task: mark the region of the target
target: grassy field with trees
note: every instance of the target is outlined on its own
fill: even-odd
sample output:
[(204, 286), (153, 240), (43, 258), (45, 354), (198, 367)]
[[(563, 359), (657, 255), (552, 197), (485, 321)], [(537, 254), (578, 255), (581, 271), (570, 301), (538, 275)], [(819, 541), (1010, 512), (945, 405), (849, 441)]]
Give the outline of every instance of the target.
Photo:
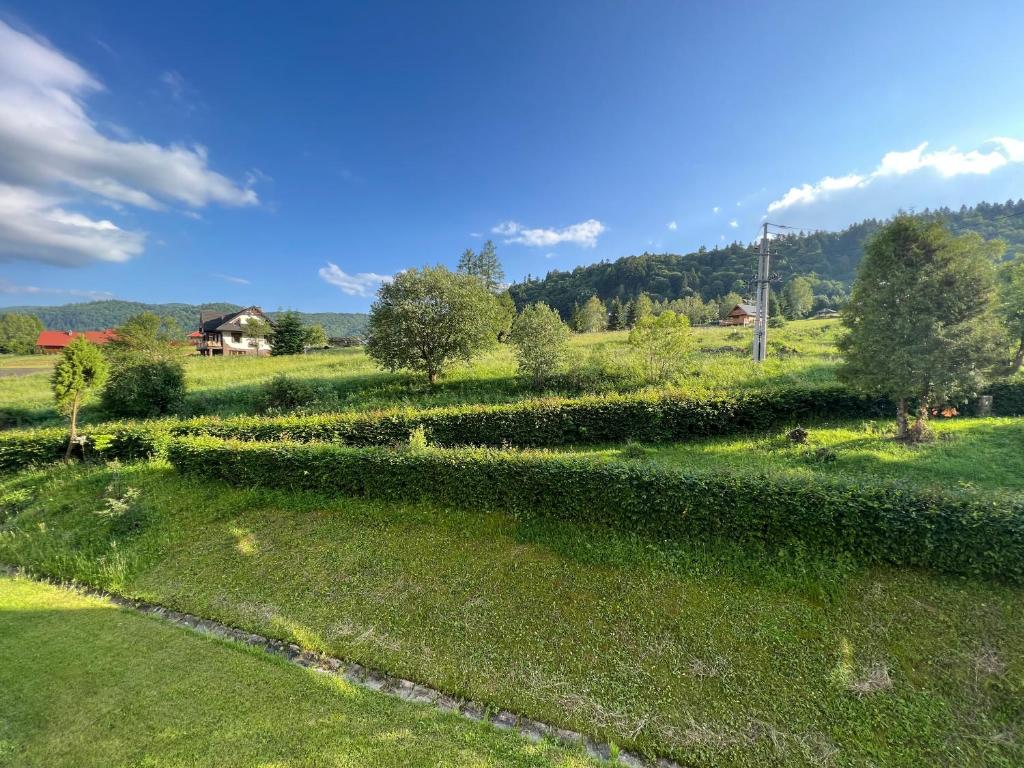
[[(370, 314), (365, 347), (313, 352), (311, 329), (295, 314), (253, 330), (269, 339), (273, 356), (200, 358), (178, 343), (173, 321), (143, 312), (119, 326), (117, 341), (102, 349), (77, 340), (59, 356), (0, 359), (19, 375), (0, 377), (0, 562), (173, 608), (327, 653), (613, 745), (686, 765), (1018, 765), (1024, 762), (1024, 376), (1019, 369), (1018, 259), (1005, 259), (1006, 244), (952, 231), (930, 217), (900, 216), (873, 229), (840, 319), (795, 319), (814, 308), (819, 282), (795, 276), (779, 291), (766, 363), (750, 362), (751, 328), (718, 326), (721, 304), (692, 296), (585, 297), (569, 313), (541, 301), (516, 310), (492, 244), (464, 253), (457, 269), (409, 269), (381, 287)], [(375, 760), (373, 723), (385, 714), (411, 724), (416, 711), (359, 694), (336, 706), (337, 690), (305, 695), (303, 709), (277, 719), (278, 703), (314, 684), (296, 671), (252, 663), (252, 656), (22, 580), (0, 579), (0, 619), (53, 655), (67, 643), (51, 629), (62, 618), (35, 606), (91, 605), (69, 631), (90, 637), (74, 650), (109, 662), (109, 644), (138, 632), (164, 632), (170, 647), (200, 646), (213, 655), (197, 667), (202, 684), (220, 692), (233, 669), (274, 689), (265, 703), (231, 710), (233, 729), (275, 718), (274, 742), (259, 749), (261, 760), (282, 754), (299, 725), (326, 708), (352, 724), (349, 749)], [(580, 754), (522, 742), (431, 713), (432, 727), (403, 726), (413, 765), (437, 742), (437, 764), (585, 764)], [(41, 667), (26, 649), (0, 650), (10, 655), (17, 686), (44, 680), (0, 726), (0, 753), (39, 754), (52, 737), (36, 726), (38, 708), (69, 709), (63, 666)], [(144, 737), (167, 712), (147, 699), (132, 708)], [(121, 676), (100, 694), (132, 702), (134, 680)], [(65, 746), (68, 765), (98, 747), (84, 736)], [(137, 741), (110, 744), (129, 760), (148, 754)], [(335, 757), (324, 739), (309, 746), (325, 762)], [(177, 756), (182, 745), (156, 735), (159, 748)], [(186, 722), (203, 746), (212, 731)], [(171, 688), (180, 709), (193, 689)]]

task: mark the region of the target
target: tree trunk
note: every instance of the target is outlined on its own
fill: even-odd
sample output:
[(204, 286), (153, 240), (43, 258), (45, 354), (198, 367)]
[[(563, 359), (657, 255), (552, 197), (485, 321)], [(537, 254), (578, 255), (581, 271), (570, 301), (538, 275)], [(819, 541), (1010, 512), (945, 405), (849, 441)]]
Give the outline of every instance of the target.
[(436, 383), (437, 373), (435, 370), (428, 370), (428, 381), (430, 385), (434, 385)]
[(70, 417), (70, 433), (67, 447), (64, 459), (65, 463), (69, 461), (71, 456), (72, 451), (77, 439), (77, 417), (79, 406), (79, 397), (76, 393), (72, 406)]
[(1011, 375), (1019, 371), (1024, 363), (1024, 337), (1022, 337), (1014, 358), (1009, 369), (1009, 374)]
[(897, 428), (898, 426), (897, 438), (901, 440), (907, 439), (908, 435), (908, 410), (906, 400), (901, 398), (898, 402), (897, 413)]
[(932, 435), (928, 424), (929, 416), (927, 404), (923, 403), (919, 405), (916, 419), (909, 433), (909, 438), (911, 442), (921, 442), (926, 440)]

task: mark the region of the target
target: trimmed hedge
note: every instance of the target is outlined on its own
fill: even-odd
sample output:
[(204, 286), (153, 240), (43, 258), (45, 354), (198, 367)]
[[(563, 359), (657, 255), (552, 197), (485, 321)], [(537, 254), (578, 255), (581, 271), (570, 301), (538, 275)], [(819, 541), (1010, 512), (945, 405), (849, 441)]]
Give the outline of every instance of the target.
[[(892, 406), (883, 399), (860, 396), (838, 386), (788, 389), (697, 399), (670, 393), (616, 395), (524, 401), (512, 404), (325, 414), (307, 416), (214, 418), (111, 423), (86, 428), (86, 456), (92, 453), (127, 460), (158, 454), (168, 437), (205, 435), (230, 439), (269, 441), (278, 440), (334, 442), (357, 446), (403, 444), (414, 429), (423, 426), (432, 445), (537, 447), (637, 441), (647, 443), (685, 440), (733, 433), (767, 431), (787, 424), (824, 418), (838, 420), (893, 416)], [(0, 473), (61, 458), (66, 445), (62, 430), (48, 429), (0, 433)], [(1024, 415), (1024, 383), (1016, 382), (993, 386), (995, 415)]]
[(415, 451), (303, 443), (247, 443), (204, 437), (174, 439), (167, 453), (177, 470), (244, 486), (260, 485), (397, 501), (428, 501), (444, 505), (505, 511), (522, 518), (549, 516), (580, 522), (607, 524), (666, 537), (719, 537), (776, 544), (799, 540), (816, 549), (849, 552), (864, 560), (930, 568), (939, 571), (1024, 581), (1024, 499), (959, 492), (915, 489), (897, 484), (869, 484), (787, 476), (669, 470), (641, 462), (603, 462), (585, 458), (479, 449), (430, 449)]

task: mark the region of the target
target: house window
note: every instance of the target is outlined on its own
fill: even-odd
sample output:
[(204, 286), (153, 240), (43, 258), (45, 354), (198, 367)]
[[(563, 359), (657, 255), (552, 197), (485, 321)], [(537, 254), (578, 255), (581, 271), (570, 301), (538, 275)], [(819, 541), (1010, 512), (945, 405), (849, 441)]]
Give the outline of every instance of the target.
[(232, 332), (232, 340), (235, 342), (240, 342), (242, 337), (242, 336), (241, 332)]

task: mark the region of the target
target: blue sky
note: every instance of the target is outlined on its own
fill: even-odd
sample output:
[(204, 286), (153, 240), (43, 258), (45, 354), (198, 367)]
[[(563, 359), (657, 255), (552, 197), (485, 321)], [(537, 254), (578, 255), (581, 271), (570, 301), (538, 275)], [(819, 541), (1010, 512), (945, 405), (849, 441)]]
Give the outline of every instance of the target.
[(223, 301), (315, 311), (359, 311), (368, 308), (378, 281), (406, 267), (456, 262), (461, 251), (492, 237), (511, 280), (648, 250), (684, 252), (754, 235), (763, 218), (804, 227), (837, 228), (867, 215), (1024, 196), (1024, 73), (1019, 52), (1024, 3), (913, 3), (455, 2), (293, 3), (171, 3), (0, 1), (0, 304), (59, 303), (102, 296), (149, 301)]

